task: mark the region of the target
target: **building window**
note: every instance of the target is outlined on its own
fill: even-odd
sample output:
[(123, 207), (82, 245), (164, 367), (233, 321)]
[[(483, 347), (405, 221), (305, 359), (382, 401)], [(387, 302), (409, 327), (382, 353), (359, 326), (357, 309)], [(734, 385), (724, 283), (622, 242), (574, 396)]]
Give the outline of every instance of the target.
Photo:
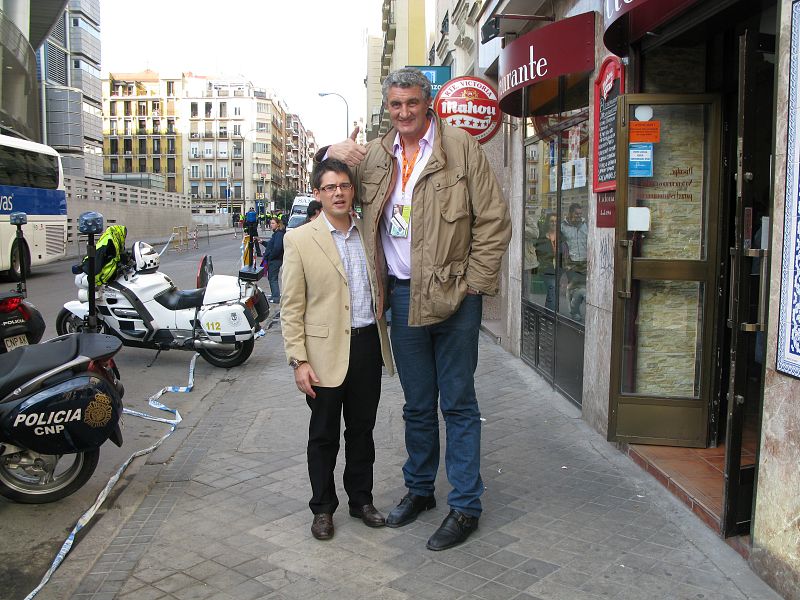
[(175, 158), (171, 157), (168, 157), (167, 162), (167, 173), (171, 174), (175, 174), (176, 172), (176, 163)]
[(225, 102), (221, 102), (219, 106), (219, 117), (222, 118), (227, 118), (227, 103)]
[(177, 191), (176, 186), (176, 179), (173, 177), (168, 177), (167, 182), (167, 191), (173, 193)]
[(109, 152), (111, 155), (115, 155), (119, 153), (119, 145), (118, 140), (119, 139), (114, 138), (110, 139), (110, 150)]
[(123, 144), (124, 154), (128, 155), (132, 154), (132, 139), (130, 138), (125, 138), (123, 142)]
[(174, 96), (175, 94), (175, 82), (173, 81), (168, 81), (166, 82), (167, 88), (167, 95), (170, 96)]
[(213, 178), (213, 165), (211, 164), (206, 164), (204, 165), (205, 169), (205, 179), (209, 179)]
[(114, 158), (113, 157), (110, 161), (110, 172), (113, 173), (117, 173), (118, 171), (118, 160)]
[(205, 198), (209, 199), (213, 197), (213, 184), (209, 183), (208, 182), (205, 186)]
[(241, 125), (237, 124), (233, 124), (233, 135), (239, 137), (241, 137)]
[(139, 173), (146, 173), (147, 171), (146, 158), (140, 158), (138, 162), (138, 169)]
[(156, 135), (160, 134), (160, 121), (158, 120), (153, 120), (153, 128), (152, 132), (155, 136)]
[(175, 139), (173, 138), (168, 138), (167, 141), (167, 154), (173, 155), (176, 154), (176, 150)]
[(133, 171), (132, 164), (132, 160), (131, 158), (127, 158), (125, 159), (124, 160), (124, 165), (125, 173), (132, 173)]
[(175, 123), (174, 119), (168, 119), (167, 124), (167, 134), (170, 135), (174, 135), (175, 133)]
[(154, 138), (153, 141), (153, 154), (157, 155), (162, 153), (161, 152), (161, 140), (158, 138)]
[(110, 101), (109, 104), (109, 110), (110, 116), (116, 116), (117, 114), (117, 105), (116, 101)]
[(138, 141), (138, 154), (143, 155), (147, 154), (147, 149), (146, 138), (139, 138)]
[(219, 178), (222, 179), (227, 179), (228, 175), (228, 170), (227, 166), (223, 165), (219, 167)]
[(190, 106), (190, 113), (191, 117), (198, 117), (198, 103), (196, 102), (192, 102)]
[(130, 101), (124, 101), (124, 115), (127, 116), (131, 116), (132, 112), (131, 103)]
[(156, 173), (161, 173), (161, 159), (158, 157), (154, 157), (153, 160), (153, 172)]
[(190, 172), (190, 176), (193, 178), (199, 178), (200, 174), (199, 165), (192, 165), (191, 168)]
[(205, 118), (211, 118), (212, 116), (212, 103), (210, 102), (206, 102), (205, 105)]
[(240, 116), (241, 114), (241, 107), (239, 106), (234, 106), (234, 116)]

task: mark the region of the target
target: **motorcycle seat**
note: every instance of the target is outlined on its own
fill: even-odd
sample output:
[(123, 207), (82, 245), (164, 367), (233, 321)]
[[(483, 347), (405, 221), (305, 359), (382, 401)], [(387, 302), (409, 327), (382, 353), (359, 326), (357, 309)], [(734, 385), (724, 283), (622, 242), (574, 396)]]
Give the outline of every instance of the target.
[(100, 360), (112, 356), (118, 352), (122, 346), (121, 340), (109, 335), (89, 333), (69, 334), (43, 343), (20, 347), (8, 353), (0, 355), (0, 401), (16, 388), (39, 375), (63, 365), (80, 355), (87, 358), (86, 364), (91, 360)]
[(187, 290), (180, 290), (173, 288), (157, 294), (154, 298), (159, 304), (168, 309), (173, 311), (191, 308), (198, 308), (202, 306), (206, 288), (202, 288)]
[(39, 375), (62, 365), (77, 356), (79, 346), (78, 335), (71, 335), (48, 343), (24, 346), (0, 356), (0, 399), (5, 397), (22, 384)]

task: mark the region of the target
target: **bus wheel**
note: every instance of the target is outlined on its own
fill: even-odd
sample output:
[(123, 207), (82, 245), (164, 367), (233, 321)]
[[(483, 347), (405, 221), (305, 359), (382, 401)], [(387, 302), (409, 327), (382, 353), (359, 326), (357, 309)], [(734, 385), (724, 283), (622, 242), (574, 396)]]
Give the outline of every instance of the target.
[[(21, 281), (21, 265), (19, 247), (19, 243), (15, 240), (12, 247), (10, 258), (10, 265), (9, 274), (14, 281)], [(30, 253), (26, 244), (23, 244), (23, 250), (25, 253), (26, 275), (30, 275), (31, 271)]]

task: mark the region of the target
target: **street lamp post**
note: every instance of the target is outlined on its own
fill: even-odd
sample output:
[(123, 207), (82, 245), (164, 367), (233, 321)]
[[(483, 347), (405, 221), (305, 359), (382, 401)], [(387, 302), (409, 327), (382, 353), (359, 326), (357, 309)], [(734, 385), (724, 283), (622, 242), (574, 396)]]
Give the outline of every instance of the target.
[(334, 95), (339, 97), (344, 101), (346, 108), (346, 126), (345, 137), (349, 136), (350, 131), (349, 112), (349, 106), (345, 98), (340, 94), (333, 92), (319, 92), (319, 96), (322, 97), (330, 95)]

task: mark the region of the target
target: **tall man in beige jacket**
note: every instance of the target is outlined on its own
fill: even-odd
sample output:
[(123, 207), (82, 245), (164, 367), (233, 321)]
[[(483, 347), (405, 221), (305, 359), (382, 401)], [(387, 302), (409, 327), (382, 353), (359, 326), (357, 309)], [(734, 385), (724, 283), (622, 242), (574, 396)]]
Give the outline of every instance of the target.
[(451, 511), (426, 545), (430, 550), (442, 550), (464, 542), (477, 527), (484, 484), (480, 476), (480, 413), (474, 387), (483, 296), (498, 293), (498, 271), (512, 233), (508, 210), (495, 177), (479, 144), (465, 131), (447, 125), (431, 111), (431, 85), (419, 69), (405, 68), (389, 74), (383, 83), (383, 99), (393, 127), (383, 138), (374, 140), (365, 147), (350, 139), (327, 148), (327, 156), (342, 160), (352, 167), (363, 211), (367, 243), (375, 258), (380, 293), (387, 294), (392, 312), (392, 348), (405, 397), (404, 416), (407, 459), (402, 471), (408, 492), (387, 518), (387, 526), (400, 527), (413, 521), (421, 511), (435, 507), (434, 484), (439, 464), (438, 404), (446, 424), (446, 471), (452, 489), (447, 498)]
[(349, 504), (349, 513), (371, 527), (384, 526), (384, 517), (374, 508), (372, 493), (375, 452), (372, 434), (380, 395), (382, 364), (393, 374), (392, 360), (385, 320), (374, 308), (377, 295), (373, 267), (369, 267), (358, 220), (351, 217), (354, 190), (347, 165), (334, 160), (326, 160), (317, 165), (312, 176), (313, 194), (322, 204), (322, 213), (316, 220), (288, 232), (284, 240), (283, 285), (281, 321), (287, 360), (293, 368), (297, 388), (304, 393), (311, 412), (307, 453), (312, 495), (309, 505), (314, 515), (311, 531), (316, 539), (330, 539), (334, 532), (332, 516), (338, 505), (334, 479), (334, 470), (339, 448), (341, 415), (343, 411), (345, 424), (345, 467), (343, 481)]

